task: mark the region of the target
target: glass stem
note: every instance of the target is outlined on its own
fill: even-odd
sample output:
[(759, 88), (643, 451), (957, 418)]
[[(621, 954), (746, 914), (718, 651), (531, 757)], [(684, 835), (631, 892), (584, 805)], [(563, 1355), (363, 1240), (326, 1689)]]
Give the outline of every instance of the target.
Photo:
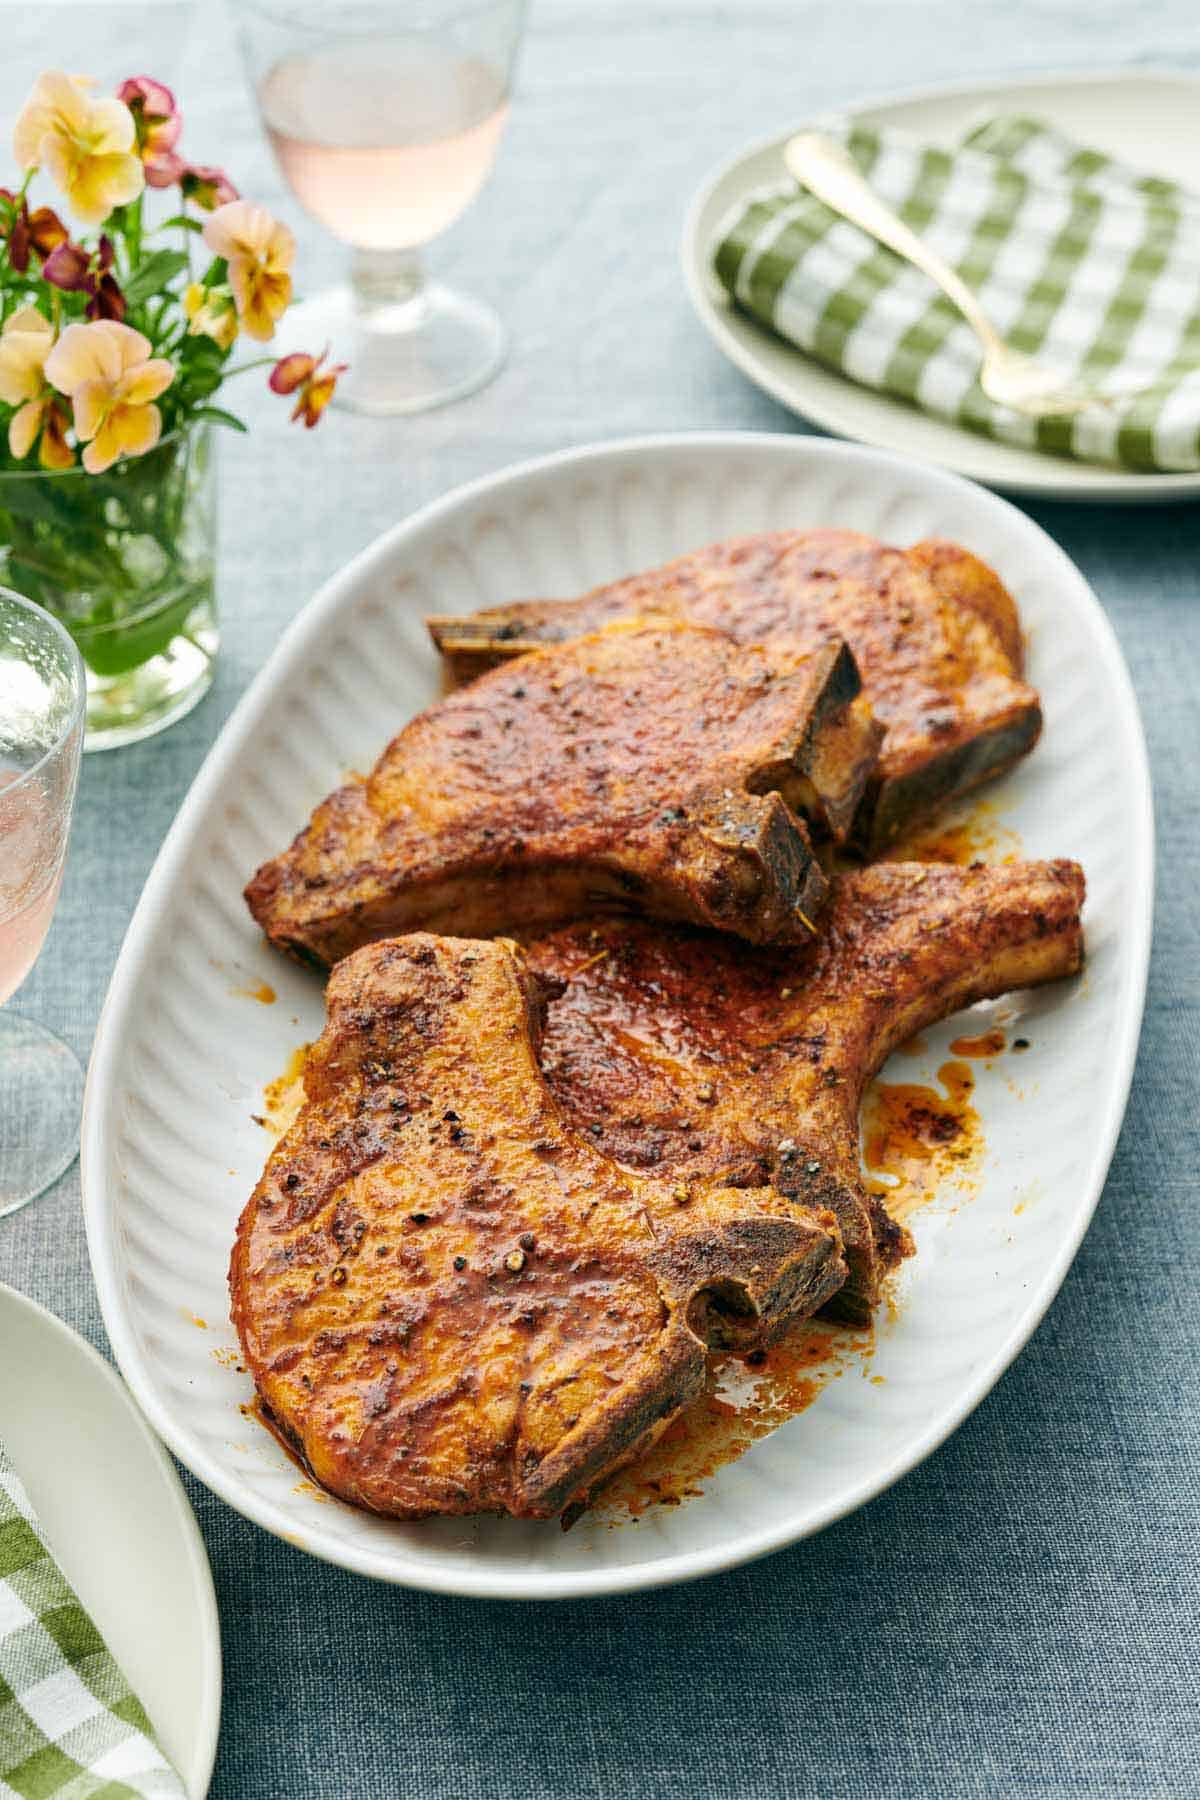
[(351, 285), (360, 322), (367, 331), (403, 331), (415, 329), (423, 319), (426, 303), (426, 276), (419, 254), (413, 250), (360, 250), (355, 250), (351, 268)]

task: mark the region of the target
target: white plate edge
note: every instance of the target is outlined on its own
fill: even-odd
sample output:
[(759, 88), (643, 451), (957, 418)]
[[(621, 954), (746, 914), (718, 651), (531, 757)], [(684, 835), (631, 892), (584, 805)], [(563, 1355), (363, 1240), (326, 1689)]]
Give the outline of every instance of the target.
[[(880, 448), (766, 432), (659, 433), (598, 442), (516, 463), (459, 486), (384, 531), (329, 579), (291, 621), (217, 736), (164, 839), (126, 933), (98, 1022), (85, 1090), (81, 1150), (81, 1185), (88, 1247), (104, 1320), (117, 1364), (152, 1427), (184, 1465), (242, 1515), (295, 1545), (294, 1519), (268, 1502), (246, 1500), (205, 1452), (180, 1431), (171, 1412), (159, 1404), (119, 1298), (113, 1227), (102, 1175), (105, 1147), (102, 1097), (111, 1083), (116, 1027), (137, 970), (136, 952), (167, 902), (193, 814), (203, 807), (246, 738), (259, 697), (341, 602), (342, 593), (377, 564), (386, 564), (396, 545), (462, 504), (533, 476), (581, 462), (674, 448), (735, 448), (743, 444), (854, 461), (865, 458), (908, 468), (902, 457)], [(1089, 1196), (1057, 1259), (1048, 1267), (1006, 1340), (969, 1383), (956, 1406), (872, 1481), (817, 1514), (802, 1533), (770, 1530), (733, 1555), (685, 1553), (616, 1578), (608, 1571), (544, 1575), (531, 1595), (529, 1573), (489, 1575), (483, 1587), (472, 1576), (422, 1570), (399, 1573), (390, 1557), (359, 1552), (351, 1564), (333, 1548), (302, 1544), (308, 1554), (400, 1586), (467, 1597), (506, 1599), (569, 1599), (672, 1585), (746, 1563), (812, 1535), (875, 1497), (925, 1460), (974, 1410), (1031, 1337), (1063, 1282), (1098, 1204), (1126, 1110), (1140, 1036), (1148, 973), (1154, 890), (1154, 824), (1148, 755), (1134, 688), (1113, 627), (1084, 575), (1042, 527), (1001, 496), (984, 488), (986, 503), (1005, 511), (1057, 561), (1078, 605), (1091, 613), (1138, 761), (1135, 777), (1142, 801), (1135, 860), (1144, 874), (1122, 994), (1114, 1101), (1107, 1130), (1098, 1141), (1081, 1187)], [(979, 485), (937, 465), (920, 464), (921, 477), (956, 488), (977, 489)]]
[(212, 1573), (204, 1538), (177, 1471), (159, 1434), (150, 1428), (145, 1413), (116, 1369), (85, 1337), (41, 1303), (9, 1283), (0, 1283), (3, 1296), (69, 1342), (73, 1352), (82, 1354), (129, 1415), (148, 1452), (164, 1474), (189, 1552), (189, 1570), (195, 1585), (203, 1631), (207, 1687), (198, 1699), (199, 1726), (198, 1751), (189, 1769), (177, 1769), (189, 1794), (204, 1796), (208, 1792), (217, 1753), (221, 1713), (223, 1666), (219, 1613)]
[[(855, 117), (881, 109), (989, 94), (1006, 86), (1032, 88), (1069, 85), (1079, 87), (1143, 80), (1194, 90), (1200, 100), (1200, 73), (1172, 71), (1157, 64), (1098, 70), (1075, 70), (1046, 75), (999, 74), (994, 80), (944, 83), (878, 94), (845, 106), (825, 108), (789, 127), (754, 140), (707, 172), (687, 205), (680, 241), (680, 262), (685, 288), (697, 318), (716, 346), (752, 384), (794, 415), (845, 441), (861, 442), (886, 454), (897, 453), (867, 440), (849, 438), (824, 410), (799, 407), (787, 387), (747, 351), (725, 320), (725, 307), (716, 300), (699, 237), (700, 220), (719, 185), (743, 163), (778, 146), (797, 131), (831, 116)], [(1200, 496), (1200, 472), (1141, 474), (1037, 452), (1024, 452), (1047, 465), (1047, 477), (990, 477), (978, 469), (965, 471), (919, 456), (922, 463), (1004, 494), (1065, 504), (1172, 504)], [(966, 442), (1017, 450), (938, 419), (949, 432), (959, 431)], [(860, 388), (867, 396), (902, 408), (905, 403), (868, 388)], [(838, 372), (813, 364), (823, 374), (838, 381)], [(769, 337), (768, 329), (747, 317), (746, 322)], [(794, 355), (806, 362), (813, 361), (797, 348)], [(1054, 470), (1059, 469), (1061, 485), (1055, 481)], [(840, 377), (849, 387), (860, 385)]]

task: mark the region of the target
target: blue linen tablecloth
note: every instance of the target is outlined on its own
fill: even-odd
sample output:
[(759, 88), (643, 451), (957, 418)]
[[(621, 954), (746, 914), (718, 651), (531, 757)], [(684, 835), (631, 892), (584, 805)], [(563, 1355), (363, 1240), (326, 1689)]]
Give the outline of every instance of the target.
[[(1156, 944), (1142, 1050), (1128, 1118), (1098, 1216), (1061, 1294), (1024, 1356), (950, 1443), (893, 1491), (819, 1537), (757, 1565), (688, 1588), (544, 1609), (451, 1600), (391, 1590), (321, 1565), (244, 1521), (188, 1479), (215, 1569), (227, 1679), (216, 1800), (541, 1800), (545, 1795), (607, 1800), (783, 1800), (792, 1797), (1198, 1794), (1200, 1367), (1197, 1078), (1200, 1073), (1197, 753), (1200, 749), (1200, 508), (1112, 510), (1048, 505), (1030, 508), (1083, 568), (1115, 620), (1143, 705), (1154, 768), (1160, 859)], [(937, 81), (1142, 61), (1200, 68), (1200, 32), (1189, 0), (844, 0), (833, 8), (812, 0), (543, 0), (534, 6), (519, 100), (496, 182), (435, 260), (502, 306), (514, 334), (513, 359), (494, 387), (448, 411), (388, 425), (331, 415), (314, 435), (293, 431), (253, 377), (244, 400), (254, 433), (223, 444), (223, 663), (214, 693), (186, 722), (157, 742), (87, 761), (65, 892), (45, 951), (18, 1004), (87, 1051), (123, 931), (157, 847), (221, 722), (286, 623), (326, 576), (394, 519), (459, 482), (533, 453), (627, 432), (692, 427), (802, 428), (723, 363), (691, 317), (676, 267), (679, 220), (692, 187), (716, 159), (815, 107)], [(297, 215), (258, 135), (224, 13), (190, 8), (91, 3), (6, 10), (0, 101), (6, 119), (44, 61), (115, 77), (147, 69), (179, 84), (194, 155), (209, 156), (298, 227), (304, 290), (333, 274), (337, 254)], [(103, 1344), (73, 1174), (23, 1215), (0, 1225), (0, 1274)]]

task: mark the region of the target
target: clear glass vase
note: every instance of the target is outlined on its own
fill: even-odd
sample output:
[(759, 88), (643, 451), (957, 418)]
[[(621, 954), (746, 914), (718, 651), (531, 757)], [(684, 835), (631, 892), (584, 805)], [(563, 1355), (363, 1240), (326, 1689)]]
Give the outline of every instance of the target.
[(71, 633), (84, 659), (87, 682), (86, 750), (114, 747), (152, 735), (179, 719), (197, 703), (210, 686), (219, 642), (215, 589), (216, 527), (215, 444), (211, 425), (202, 423), (166, 438), (144, 456), (123, 460), (99, 476), (83, 470), (0, 472), (0, 578), (51, 612)]

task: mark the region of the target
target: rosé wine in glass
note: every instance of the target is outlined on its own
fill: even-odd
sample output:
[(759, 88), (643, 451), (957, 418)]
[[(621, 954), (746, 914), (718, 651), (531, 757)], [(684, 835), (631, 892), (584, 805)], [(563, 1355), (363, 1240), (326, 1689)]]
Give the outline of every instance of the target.
[(349, 286), (302, 302), (280, 329), (278, 349), (316, 351), (329, 344), (336, 359), (349, 364), (332, 403), (379, 414), (419, 412), (467, 394), (491, 378), (503, 361), (505, 337), (498, 318), (482, 303), (427, 280), (418, 252), (457, 220), (480, 192), (493, 166), (509, 114), (511, 81), (528, 0), (415, 0), (398, 8), (392, 0), (245, 0), (239, 14), (247, 65), (267, 132), (284, 176), (303, 208), (353, 251)]
[(74, 1053), (52, 1033), (5, 1005), (31, 970), (47, 933), (61, 883), (80, 764), (86, 708), (85, 676), (78, 651), (64, 628), (42, 609), (8, 589), (0, 588), (0, 1216), (12, 1212), (42, 1192), (72, 1163), (77, 1151), (82, 1072)]
[(281, 168), (304, 208), (344, 242), (365, 250), (411, 249), (424, 245), (454, 222), (477, 195), (492, 167), (508, 114), (507, 90), (499, 73), (483, 60), (462, 55), (447, 46), (403, 39), (366, 46), (351, 43), (284, 59), (269, 71), (258, 90), (261, 112)]
[(0, 769), (0, 919), (0, 1005), (12, 997), (31, 969), (47, 932), (61, 886), (62, 864), (47, 871), (44, 857), (45, 845), (53, 839), (53, 832), (45, 830), (39, 818), (40, 797), (24, 787), (7, 796), (4, 790), (19, 780), (18, 772)]

